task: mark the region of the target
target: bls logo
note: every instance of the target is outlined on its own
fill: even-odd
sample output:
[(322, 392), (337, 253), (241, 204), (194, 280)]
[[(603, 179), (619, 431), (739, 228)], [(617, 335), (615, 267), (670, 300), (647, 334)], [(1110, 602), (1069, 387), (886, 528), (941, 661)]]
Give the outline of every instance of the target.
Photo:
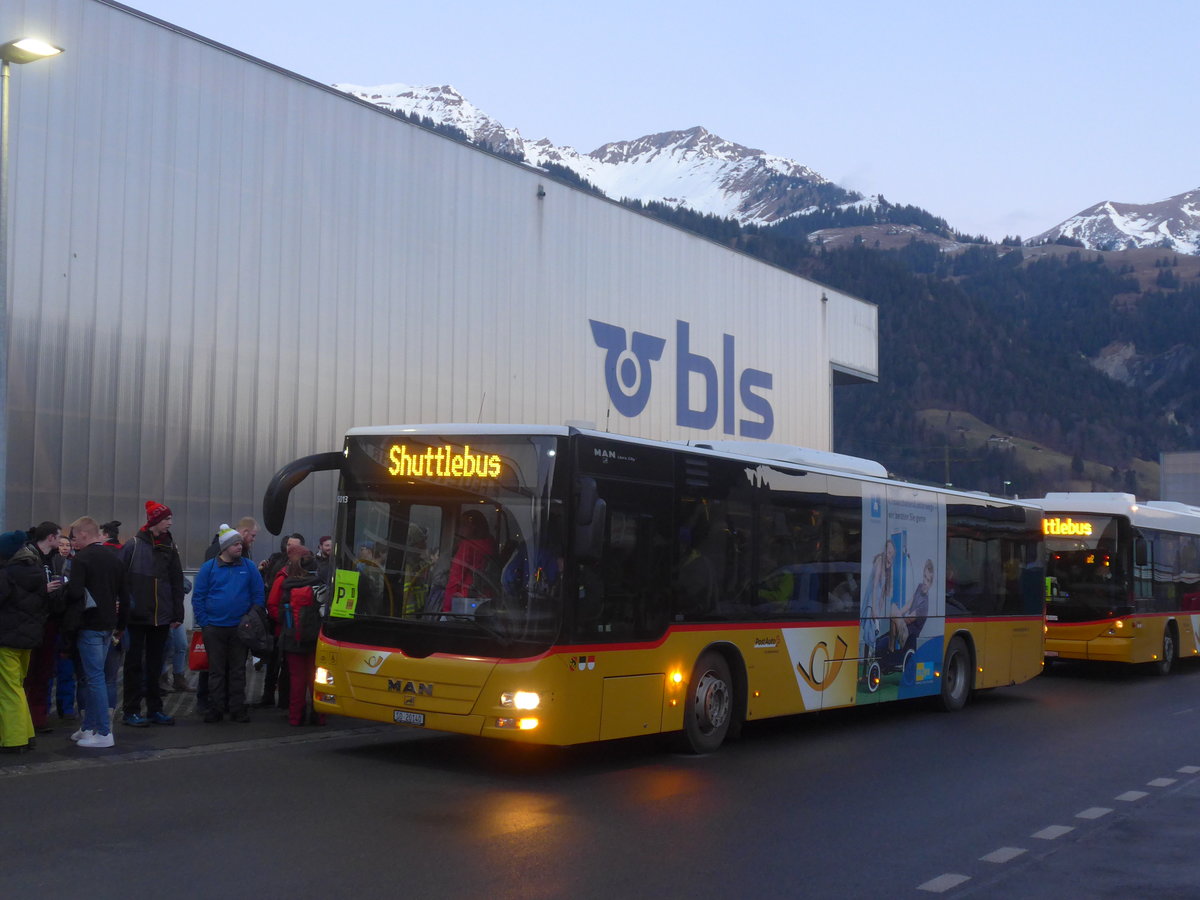
[[(721, 417), (724, 433), (759, 439), (769, 438), (774, 428), (773, 409), (767, 397), (757, 391), (772, 390), (773, 377), (770, 373), (748, 368), (737, 373), (735, 365), (735, 338), (731, 335), (723, 335), (721, 367), (704, 355), (691, 352), (689, 322), (676, 321), (676, 423), (682, 427), (711, 431)], [(627, 339), (625, 328), (589, 319), (595, 344), (605, 350), (605, 379), (610, 399), (619, 413), (630, 418), (640, 415), (648, 402), (652, 387), (652, 363), (662, 357), (667, 341), (662, 338), (638, 332)], [(697, 375), (703, 386), (703, 406), (693, 409), (691, 393), (693, 377)], [(759, 416), (758, 420), (737, 417), (737, 399), (744, 411)]]
[(652, 383), (651, 369), (649, 363), (660, 358), (666, 342), (660, 338), (638, 332), (633, 332), (631, 346), (627, 346), (625, 329), (594, 320), (589, 320), (595, 343), (607, 351), (605, 362), (605, 379), (610, 399), (620, 414), (630, 418), (639, 416), (648, 401)]

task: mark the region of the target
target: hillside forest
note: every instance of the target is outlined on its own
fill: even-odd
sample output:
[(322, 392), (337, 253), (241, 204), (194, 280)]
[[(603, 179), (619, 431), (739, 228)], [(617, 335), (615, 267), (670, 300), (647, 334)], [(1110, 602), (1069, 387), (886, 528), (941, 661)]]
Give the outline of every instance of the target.
[[(889, 250), (859, 235), (835, 248), (817, 243), (793, 220), (768, 227), (752, 227), (659, 204), (632, 207), (873, 303), (879, 306), (880, 382), (835, 388), (834, 450), (879, 460), (898, 477), (970, 490), (1037, 496), (1052, 490), (1126, 490), (1144, 499), (1158, 497), (1158, 461), (1160, 452), (1197, 449), (1200, 436), (1200, 265), (1166, 251), (1095, 252), (1065, 245), (1042, 254), (1013, 240), (997, 245), (976, 238), (951, 242), (912, 238)], [(928, 212), (882, 205), (879, 223), (928, 225)], [(1119, 348), (1126, 364), (1111, 374), (1098, 363)], [(949, 233), (938, 219), (922, 236), (945, 238)]]

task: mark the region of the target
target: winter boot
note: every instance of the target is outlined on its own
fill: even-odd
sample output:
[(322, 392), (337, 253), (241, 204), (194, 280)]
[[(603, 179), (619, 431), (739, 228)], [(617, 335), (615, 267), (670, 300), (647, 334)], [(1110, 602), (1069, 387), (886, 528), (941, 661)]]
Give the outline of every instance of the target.
[(195, 689), (189, 686), (186, 677), (183, 673), (175, 672), (173, 679), (173, 689), (178, 692), (194, 693)]

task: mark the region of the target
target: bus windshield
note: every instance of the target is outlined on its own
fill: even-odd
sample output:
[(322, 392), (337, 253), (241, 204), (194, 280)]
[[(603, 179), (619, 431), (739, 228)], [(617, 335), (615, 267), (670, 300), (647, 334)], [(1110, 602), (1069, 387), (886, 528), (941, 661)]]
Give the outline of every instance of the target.
[(554, 488), (557, 439), (549, 436), (391, 435), (350, 436), (339, 502), (334, 600), (326, 629), (329, 638), (394, 647), (414, 657), (439, 652), (513, 658), (542, 650), (557, 638), (562, 619), (562, 508)]
[(1122, 519), (1109, 516), (1090, 515), (1047, 519), (1045, 539), (1047, 558), (1047, 619), (1051, 621), (1077, 622), (1116, 617), (1132, 612), (1130, 573), (1123, 561), (1130, 551), (1127, 528), (1121, 528)]

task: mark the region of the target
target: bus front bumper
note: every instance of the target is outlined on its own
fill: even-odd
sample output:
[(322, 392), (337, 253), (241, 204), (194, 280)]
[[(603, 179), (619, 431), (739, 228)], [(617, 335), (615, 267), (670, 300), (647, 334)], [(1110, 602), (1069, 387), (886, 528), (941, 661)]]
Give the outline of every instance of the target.
[(339, 715), (376, 722), (405, 725), (436, 731), (478, 736), (483, 732), (485, 717), (478, 715), (461, 715), (410, 709), (402, 706), (390, 706), (358, 700), (354, 698), (322, 693), (318, 687), (314, 695), (314, 711), (321, 713)]
[(1045, 656), (1051, 658), (1055, 658), (1128, 663), (1132, 661), (1133, 642), (1127, 637), (1098, 637), (1087, 641), (1052, 638), (1048, 635), (1045, 641)]

